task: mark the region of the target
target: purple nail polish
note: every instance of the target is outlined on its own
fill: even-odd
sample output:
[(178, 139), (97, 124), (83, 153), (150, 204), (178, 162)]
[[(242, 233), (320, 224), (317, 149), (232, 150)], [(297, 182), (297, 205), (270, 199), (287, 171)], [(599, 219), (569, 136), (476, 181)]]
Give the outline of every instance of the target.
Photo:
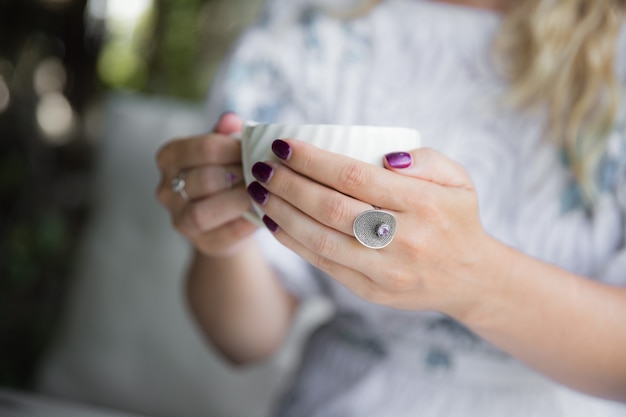
[(252, 167), (251, 171), (254, 177), (259, 181), (263, 183), (266, 183), (270, 181), (274, 173), (273, 168), (269, 165), (263, 162), (257, 162)]
[(265, 205), (269, 197), (269, 193), (262, 185), (257, 182), (252, 182), (247, 188), (247, 192), (254, 201), (261, 205)]
[(407, 168), (411, 166), (413, 161), (410, 153), (404, 152), (397, 152), (391, 153), (385, 155), (388, 165), (394, 168), (401, 168), (399, 169)]
[(262, 220), (268, 229), (273, 233), (277, 232), (279, 228), (279, 227), (271, 218), (266, 215), (264, 216), (263, 216)]
[(277, 157), (283, 160), (289, 160), (292, 154), (292, 148), (288, 143), (280, 139), (278, 139), (273, 142), (272, 146), (272, 150)]

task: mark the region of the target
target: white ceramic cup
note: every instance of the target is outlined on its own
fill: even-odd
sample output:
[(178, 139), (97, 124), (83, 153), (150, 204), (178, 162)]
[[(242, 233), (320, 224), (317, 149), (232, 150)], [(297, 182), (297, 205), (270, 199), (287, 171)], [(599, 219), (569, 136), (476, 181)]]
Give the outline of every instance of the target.
[[(420, 136), (418, 131), (413, 129), (396, 127), (323, 125), (261, 124), (249, 121), (245, 125), (241, 135), (242, 147), (242, 159), (244, 178), (246, 186), (255, 180), (251, 172), (252, 166), (258, 161), (279, 161), (272, 151), (271, 146), (274, 140), (290, 138), (308, 142), (320, 148), (382, 167), (384, 155), (393, 152), (411, 150), (420, 147)], [(259, 208), (255, 207), (251, 212), (247, 213), (246, 218), (259, 225), (263, 225), (261, 218), (263, 214)]]

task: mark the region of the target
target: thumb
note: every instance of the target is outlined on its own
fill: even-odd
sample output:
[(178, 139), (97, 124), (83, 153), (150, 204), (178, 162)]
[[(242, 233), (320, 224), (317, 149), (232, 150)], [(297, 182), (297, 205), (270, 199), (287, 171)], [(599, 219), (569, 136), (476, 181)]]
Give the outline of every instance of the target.
[(465, 169), (459, 164), (443, 154), (430, 148), (415, 149), (410, 152), (396, 152), (385, 155), (384, 162), (386, 168), (401, 175), (412, 177), (425, 181), (448, 187), (470, 189), (474, 188), (471, 180)]
[(230, 135), (241, 132), (243, 128), (243, 121), (236, 113), (232, 112), (224, 112), (220, 117), (214, 128), (213, 132), (219, 134)]

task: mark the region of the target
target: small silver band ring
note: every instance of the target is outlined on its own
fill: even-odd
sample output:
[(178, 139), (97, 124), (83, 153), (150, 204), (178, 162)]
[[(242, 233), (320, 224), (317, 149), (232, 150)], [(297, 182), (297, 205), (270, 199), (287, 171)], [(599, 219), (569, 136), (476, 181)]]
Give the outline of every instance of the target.
[(363, 245), (372, 249), (381, 249), (389, 245), (395, 237), (397, 226), (397, 222), (394, 215), (386, 211), (375, 208), (361, 213), (355, 220), (353, 224), (353, 230), (355, 238)]
[(171, 185), (172, 191), (180, 195), (181, 197), (184, 201), (189, 201), (189, 197), (185, 189), (186, 184), (185, 177), (184, 173), (180, 173), (178, 176), (171, 181)]

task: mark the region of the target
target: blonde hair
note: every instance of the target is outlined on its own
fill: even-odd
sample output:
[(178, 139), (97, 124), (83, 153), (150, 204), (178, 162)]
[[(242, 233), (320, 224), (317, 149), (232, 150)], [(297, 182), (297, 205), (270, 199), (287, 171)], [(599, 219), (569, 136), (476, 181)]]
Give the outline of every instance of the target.
[(506, 71), (511, 83), (508, 99), (519, 109), (547, 109), (546, 134), (564, 148), (574, 175), (580, 186), (587, 203), (592, 203), (597, 193), (594, 179), (596, 167), (606, 147), (606, 141), (615, 124), (621, 95), (621, 86), (615, 75), (615, 59), (617, 39), (626, 10), (626, 0), (522, 0), (506, 12), (496, 44), (496, 50), (506, 63)]
[[(517, 108), (525, 110), (541, 109), (547, 112), (546, 136), (554, 140), (564, 148), (574, 175), (582, 190), (585, 202), (592, 203), (597, 192), (594, 179), (597, 164), (605, 150), (607, 137), (615, 124), (622, 90), (614, 72), (617, 39), (626, 10), (626, 0), (512, 0), (504, 16), (495, 46), (499, 63), (510, 81), (510, 89), (507, 96), (508, 102)], [(363, 4), (370, 9), (381, 0), (364, 0)]]

